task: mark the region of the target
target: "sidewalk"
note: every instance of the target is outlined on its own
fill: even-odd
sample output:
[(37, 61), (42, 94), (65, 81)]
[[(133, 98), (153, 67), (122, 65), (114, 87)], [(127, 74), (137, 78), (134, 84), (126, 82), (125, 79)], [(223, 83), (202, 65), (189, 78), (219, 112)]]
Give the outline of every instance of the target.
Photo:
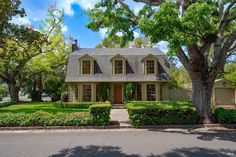
[(111, 121), (118, 121), (121, 127), (122, 126), (131, 126), (131, 124), (129, 122), (128, 113), (126, 109), (112, 109), (111, 112)]

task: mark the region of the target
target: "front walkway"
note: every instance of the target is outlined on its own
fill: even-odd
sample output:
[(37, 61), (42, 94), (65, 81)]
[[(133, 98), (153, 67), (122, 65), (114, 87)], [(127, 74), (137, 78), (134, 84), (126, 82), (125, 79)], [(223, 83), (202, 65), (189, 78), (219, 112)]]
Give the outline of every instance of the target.
[(120, 124), (120, 126), (130, 126), (129, 122), (128, 113), (126, 109), (111, 109), (111, 116), (110, 114), (111, 118), (111, 121), (118, 121)]

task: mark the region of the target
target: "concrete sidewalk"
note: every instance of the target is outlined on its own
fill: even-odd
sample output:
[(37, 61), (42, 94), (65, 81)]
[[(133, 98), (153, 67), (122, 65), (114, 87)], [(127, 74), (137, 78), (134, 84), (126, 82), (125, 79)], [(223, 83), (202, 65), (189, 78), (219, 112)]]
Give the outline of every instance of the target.
[(129, 120), (128, 113), (126, 109), (112, 109), (111, 112), (111, 116), (110, 114), (111, 118), (111, 121), (118, 121), (120, 124), (120, 126), (131, 126), (129, 122)]

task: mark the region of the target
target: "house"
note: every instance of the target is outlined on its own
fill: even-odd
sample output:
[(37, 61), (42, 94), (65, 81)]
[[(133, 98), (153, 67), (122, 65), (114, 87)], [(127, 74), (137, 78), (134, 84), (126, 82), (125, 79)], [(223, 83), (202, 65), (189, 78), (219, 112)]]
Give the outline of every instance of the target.
[(122, 103), (126, 100), (125, 89), (127, 83), (132, 83), (134, 88), (133, 93), (133, 100), (153, 101), (156, 100), (160, 101), (169, 99), (169, 92), (168, 83), (170, 80), (170, 72), (168, 59), (165, 53), (156, 48), (112, 48), (108, 49), (90, 48), (74, 48), (74, 50), (69, 57), (66, 76), (66, 81), (69, 86), (69, 101), (79, 101), (83, 102), (90, 101), (94, 102), (103, 100), (101, 97), (102, 93), (101, 89), (108, 85), (107, 92), (107, 100), (113, 103), (118, 104)]
[(227, 107), (231, 107), (236, 105), (236, 88), (231, 84), (234, 84), (230, 81), (226, 79), (217, 79), (214, 84), (213, 94), (212, 99), (212, 105), (215, 106)]

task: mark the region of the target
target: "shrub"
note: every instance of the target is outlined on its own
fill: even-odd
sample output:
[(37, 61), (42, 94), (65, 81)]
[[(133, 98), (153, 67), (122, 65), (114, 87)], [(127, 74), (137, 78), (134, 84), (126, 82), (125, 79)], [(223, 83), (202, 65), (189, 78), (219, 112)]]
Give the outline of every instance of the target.
[(236, 110), (234, 109), (228, 109), (220, 108), (216, 108), (214, 111), (214, 115), (217, 121), (220, 123), (236, 124)]
[[(60, 108), (73, 108), (84, 109), (88, 109), (91, 105), (98, 104), (104, 104), (104, 102), (66, 102), (58, 101), (54, 103), (54, 106)], [(108, 104), (109, 104), (109, 102), (105, 102)]]
[(110, 114), (111, 109), (111, 105), (109, 104), (94, 104), (96, 105), (92, 105), (89, 107), (89, 111), (92, 121), (93, 125), (100, 125), (104, 126), (109, 124)]
[(130, 102), (126, 104), (127, 109), (128, 109), (129, 116), (130, 122), (131, 120), (132, 125), (136, 126), (149, 125), (172, 125), (170, 124), (180, 125), (197, 124), (199, 119), (196, 109), (190, 104), (192, 103), (184, 102), (144, 102), (140, 101), (142, 102)]
[(36, 111), (38, 112), (30, 113), (1, 113), (0, 116), (0, 127), (16, 127), (23, 126), (21, 127), (30, 126), (81, 126), (91, 124), (91, 121), (89, 115), (84, 113), (60, 113), (54, 114), (46, 112), (40, 111)]

